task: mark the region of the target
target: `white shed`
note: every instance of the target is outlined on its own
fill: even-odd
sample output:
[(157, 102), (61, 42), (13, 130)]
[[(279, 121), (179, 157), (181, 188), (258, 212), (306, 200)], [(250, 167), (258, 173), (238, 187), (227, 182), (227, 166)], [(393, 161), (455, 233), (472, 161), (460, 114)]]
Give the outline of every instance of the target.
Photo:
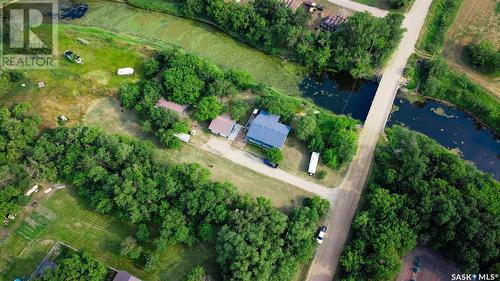
[(312, 152), (312, 154), (310, 160), (308, 171), (309, 175), (313, 176), (316, 172), (317, 167), (319, 159), (319, 153), (315, 152)]
[(179, 134), (175, 134), (173, 135), (182, 141), (186, 143), (188, 143), (190, 139), (191, 136), (189, 134), (181, 133), (177, 133)]
[(25, 193), (26, 196), (30, 196), (31, 194), (38, 191), (38, 185), (34, 185), (32, 188)]
[(122, 68), (118, 69), (117, 74), (120, 76), (133, 75), (134, 73), (134, 69), (130, 67), (126, 67), (128, 68)]

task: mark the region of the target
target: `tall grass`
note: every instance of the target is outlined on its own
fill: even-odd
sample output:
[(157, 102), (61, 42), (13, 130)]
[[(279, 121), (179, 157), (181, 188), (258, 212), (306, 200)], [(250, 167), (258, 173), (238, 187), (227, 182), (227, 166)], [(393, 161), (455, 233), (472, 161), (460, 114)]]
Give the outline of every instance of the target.
[(456, 15), (463, 0), (433, 0), (430, 10), (425, 22), (423, 35), (420, 40), (420, 48), (431, 53), (435, 53), (441, 50), (448, 31), (455, 18)]

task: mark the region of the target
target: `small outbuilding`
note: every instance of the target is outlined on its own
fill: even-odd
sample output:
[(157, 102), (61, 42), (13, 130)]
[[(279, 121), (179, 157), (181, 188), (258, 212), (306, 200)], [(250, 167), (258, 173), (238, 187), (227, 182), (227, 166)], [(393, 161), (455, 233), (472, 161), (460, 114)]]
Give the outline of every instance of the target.
[(134, 69), (130, 67), (125, 67), (127, 68), (122, 68), (118, 69), (117, 73), (119, 76), (123, 76), (132, 75), (134, 74)]
[(182, 133), (178, 133), (173, 135), (183, 142), (188, 143), (190, 140), (191, 136), (188, 134)]
[(118, 272), (115, 276), (113, 280), (114, 281), (141, 281), (141, 280), (132, 275), (125, 271), (118, 271)]
[(265, 148), (277, 148), (281, 149), (285, 142), (290, 131), (290, 127), (279, 122), (280, 116), (271, 114), (266, 111), (261, 110), (259, 114), (250, 123), (247, 135), (245, 136), (245, 140), (252, 143)]
[(319, 160), (319, 153), (317, 152), (312, 152), (312, 154), (310, 160), (308, 171), (309, 175), (313, 175), (316, 173), (317, 167)]
[(221, 115), (212, 120), (209, 126), (209, 129), (212, 133), (228, 138), (233, 130), (237, 122), (228, 117), (223, 115)]
[(168, 101), (163, 98), (161, 98), (157, 101), (156, 106), (157, 107), (163, 108), (174, 111), (180, 114), (185, 114), (185, 113), (187, 110), (188, 106), (184, 105), (182, 105), (169, 101)]

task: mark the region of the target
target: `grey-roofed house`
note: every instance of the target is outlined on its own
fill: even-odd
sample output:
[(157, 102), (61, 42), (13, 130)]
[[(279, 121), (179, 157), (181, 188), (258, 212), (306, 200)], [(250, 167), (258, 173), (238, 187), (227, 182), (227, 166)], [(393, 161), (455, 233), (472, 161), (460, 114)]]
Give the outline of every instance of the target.
[(286, 140), (290, 130), (290, 127), (279, 122), (280, 116), (268, 113), (267, 111), (261, 110), (260, 112), (251, 123), (249, 126), (248, 132), (244, 139), (247, 141), (266, 148), (282, 148)]
[(133, 276), (127, 272), (123, 271), (118, 271), (117, 275), (114, 277), (113, 281), (141, 281), (141, 280)]

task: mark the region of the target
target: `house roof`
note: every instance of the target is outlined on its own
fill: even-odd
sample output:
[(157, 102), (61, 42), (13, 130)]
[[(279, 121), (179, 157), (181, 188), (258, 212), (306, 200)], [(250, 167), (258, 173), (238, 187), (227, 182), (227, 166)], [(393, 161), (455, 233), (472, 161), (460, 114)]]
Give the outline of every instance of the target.
[(232, 130), (236, 123), (237, 122), (233, 120), (226, 116), (222, 115), (221, 115), (212, 120), (209, 126), (209, 130), (214, 131), (212, 132), (218, 133), (222, 135), (229, 136)]
[(271, 114), (263, 110), (262, 110), (252, 122), (250, 125), (247, 135), (247, 138), (253, 139), (270, 146), (280, 148), (283, 146), (288, 134), (290, 130), (289, 126), (279, 123), (279, 116)]
[(168, 101), (163, 98), (161, 98), (157, 101), (156, 106), (159, 107), (169, 109), (177, 112), (182, 114), (183, 113), (186, 111), (187, 107), (186, 105), (182, 105), (169, 101)]
[(113, 281), (141, 281), (141, 280), (133, 276), (127, 272), (123, 271), (118, 271), (117, 275), (114, 277)]

